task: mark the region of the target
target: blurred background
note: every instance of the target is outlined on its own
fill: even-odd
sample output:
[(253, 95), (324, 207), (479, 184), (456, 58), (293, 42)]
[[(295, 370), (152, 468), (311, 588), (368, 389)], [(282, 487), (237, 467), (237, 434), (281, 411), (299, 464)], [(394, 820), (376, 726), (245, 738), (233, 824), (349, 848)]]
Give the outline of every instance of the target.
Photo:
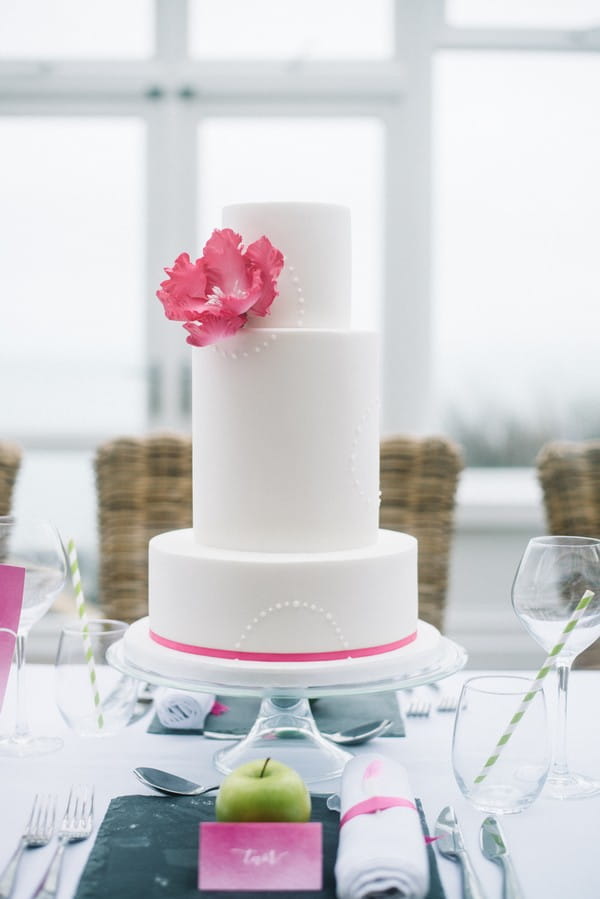
[[(379, 330), (382, 338), (382, 434), (446, 434), (462, 446), (466, 462), (459, 488), (446, 631), (467, 647), (473, 666), (534, 664), (539, 654), (510, 610), (510, 584), (527, 538), (546, 530), (534, 460), (544, 441), (557, 438), (581, 439), (600, 435), (598, 334), (600, 329), (600, 0), (199, 0), (0, 0), (0, 437), (18, 442), (25, 451), (14, 502), (15, 511), (46, 515), (77, 541), (87, 595), (94, 599), (97, 579), (96, 504), (92, 460), (97, 445), (110, 438), (164, 428), (190, 431), (190, 357), (181, 328), (167, 322), (154, 295), (163, 271), (183, 249), (197, 256), (228, 202), (276, 200), (327, 201), (351, 207), (353, 227), (353, 325)], [(51, 614), (32, 631), (31, 657), (42, 657), (56, 636)]]

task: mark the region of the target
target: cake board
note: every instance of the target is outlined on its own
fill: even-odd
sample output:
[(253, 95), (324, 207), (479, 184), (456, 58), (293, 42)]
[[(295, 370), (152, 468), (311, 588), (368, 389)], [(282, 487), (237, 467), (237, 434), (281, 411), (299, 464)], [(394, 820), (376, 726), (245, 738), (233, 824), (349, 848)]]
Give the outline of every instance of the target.
[(216, 769), (226, 774), (248, 760), (269, 755), (294, 767), (309, 784), (339, 776), (352, 754), (323, 737), (316, 726), (308, 700), (326, 696), (338, 696), (406, 689), (441, 680), (461, 670), (467, 662), (467, 651), (425, 622), (418, 621), (417, 638), (409, 647), (376, 656), (321, 662), (295, 663), (266, 663), (193, 656), (167, 649), (154, 642), (149, 635), (148, 618), (133, 623), (126, 637), (108, 650), (108, 661), (124, 674), (156, 685), (193, 692), (215, 693), (221, 695), (259, 697), (262, 701), (256, 721), (246, 737), (234, 745), (219, 750), (214, 757)]

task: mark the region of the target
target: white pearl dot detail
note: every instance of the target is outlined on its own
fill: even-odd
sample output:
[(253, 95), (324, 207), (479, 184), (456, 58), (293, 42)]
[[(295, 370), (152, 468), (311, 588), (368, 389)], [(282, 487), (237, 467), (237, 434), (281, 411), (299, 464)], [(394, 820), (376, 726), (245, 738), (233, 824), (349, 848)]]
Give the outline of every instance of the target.
[(374, 400), (366, 409), (363, 413), (360, 418), (359, 424), (354, 428), (351, 449), (349, 456), (349, 471), (353, 486), (355, 490), (368, 507), (373, 504), (373, 499), (367, 491), (361, 481), (358, 471), (357, 465), (359, 445), (367, 424), (372, 416), (379, 406), (379, 400)]
[(234, 646), (235, 649), (240, 649), (242, 643), (251, 632), (265, 620), (268, 616), (283, 610), (293, 609), (294, 611), (299, 610), (305, 614), (308, 612), (318, 613), (327, 622), (327, 626), (333, 631), (338, 641), (345, 650), (350, 647), (343, 635), (342, 629), (338, 625), (334, 618), (333, 614), (322, 607), (313, 603), (311, 604), (305, 601), (293, 600), (287, 601), (275, 603), (275, 605), (262, 610), (253, 618), (251, 623), (245, 625), (245, 631)]
[(290, 276), (290, 279), (295, 288), (296, 296), (296, 312), (297, 318), (296, 323), (298, 327), (304, 327), (305, 303), (305, 298), (303, 289), (300, 282), (300, 279), (293, 265), (288, 265), (287, 270)]
[[(211, 348), (221, 356), (232, 360), (236, 360), (240, 358), (247, 359), (253, 354), (259, 354), (268, 349), (277, 339), (277, 334), (273, 333), (269, 333), (261, 329), (260, 333), (254, 332), (256, 337), (259, 342), (245, 350), (239, 351), (238, 352), (227, 349), (226, 343), (213, 344)], [(243, 328), (241, 334), (245, 333)]]

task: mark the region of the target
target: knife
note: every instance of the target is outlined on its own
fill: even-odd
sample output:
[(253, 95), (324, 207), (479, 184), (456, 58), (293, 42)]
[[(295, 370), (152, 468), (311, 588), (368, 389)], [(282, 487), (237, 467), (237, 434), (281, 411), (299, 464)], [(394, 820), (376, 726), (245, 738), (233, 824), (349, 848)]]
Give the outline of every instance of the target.
[(485, 899), (485, 893), (468, 855), (464, 844), (464, 840), (458, 824), (455, 812), (452, 806), (446, 806), (440, 813), (436, 821), (435, 832), (437, 839), (437, 847), (441, 854), (459, 863), (461, 867), (463, 888), (462, 893), (464, 899)]
[(483, 855), (488, 859), (497, 863), (503, 868), (503, 899), (523, 899), (524, 894), (520, 884), (502, 832), (496, 818), (488, 815), (482, 823), (480, 831), (480, 844)]

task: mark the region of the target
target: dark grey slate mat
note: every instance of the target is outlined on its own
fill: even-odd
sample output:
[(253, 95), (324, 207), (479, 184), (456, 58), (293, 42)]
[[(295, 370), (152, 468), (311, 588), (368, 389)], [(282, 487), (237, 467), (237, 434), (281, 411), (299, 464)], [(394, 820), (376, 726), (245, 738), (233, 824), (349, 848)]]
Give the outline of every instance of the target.
[[(327, 696), (311, 701), (311, 706), (317, 725), (321, 731), (328, 733), (346, 729), (370, 721), (386, 718), (391, 718), (393, 725), (383, 736), (405, 736), (404, 722), (400, 711), (395, 693), (391, 692), (374, 693), (339, 697)], [(221, 734), (245, 735), (255, 721), (261, 700), (252, 698), (218, 696), (217, 701), (229, 707), (228, 711), (221, 715), (208, 715), (205, 724), (205, 730)], [(182, 730), (163, 726), (155, 714), (148, 728), (148, 733), (202, 735), (203, 729), (192, 729)]]
[[(123, 796), (112, 800), (100, 828), (77, 889), (74, 899), (142, 899), (195, 899), (199, 896), (216, 899), (229, 893), (197, 890), (198, 826), (201, 821), (214, 820), (214, 797), (183, 797), (179, 798), (136, 796)], [(335, 899), (334, 865), (337, 850), (339, 815), (327, 809), (325, 796), (313, 796), (312, 820), (321, 821), (323, 826), (323, 889), (319, 891), (285, 892), (272, 892), (267, 895), (273, 899)], [(431, 844), (428, 848), (431, 884), (427, 899), (445, 899), (434, 853)], [(244, 899), (265, 899), (265, 892), (248, 891), (243, 893)], [(416, 799), (425, 836), (428, 832), (421, 803)]]

